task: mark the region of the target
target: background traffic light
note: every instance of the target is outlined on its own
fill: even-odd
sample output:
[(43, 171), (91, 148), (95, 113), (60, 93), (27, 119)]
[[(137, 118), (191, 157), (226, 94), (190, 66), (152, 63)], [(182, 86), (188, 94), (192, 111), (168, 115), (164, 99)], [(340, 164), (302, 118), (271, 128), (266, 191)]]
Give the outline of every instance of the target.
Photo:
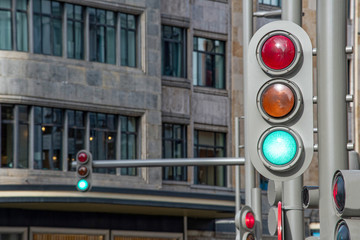
[[(333, 203), (338, 215), (342, 218), (338, 222), (336, 226), (335, 233), (336, 239), (348, 240), (349, 239), (360, 239), (360, 219), (355, 219), (360, 217), (360, 194), (359, 190), (360, 174), (360, 170), (339, 170), (334, 174), (332, 186), (333, 190)], [(354, 219), (350, 219), (350, 217), (355, 217)]]
[(92, 185), (91, 181), (92, 175), (92, 155), (89, 151), (83, 150), (82, 150), (77, 153), (76, 158), (77, 163), (76, 170), (77, 180), (77, 184), (76, 186), (78, 191), (82, 191), (83, 192), (88, 191), (91, 189)]
[(277, 21), (268, 24), (259, 29), (254, 35), (249, 44), (247, 63), (247, 75), (245, 81), (245, 125), (246, 132), (245, 137), (250, 159), (257, 171), (269, 179), (283, 181), (292, 179), (302, 174), (310, 164), (313, 154), (313, 93), (312, 70), (312, 48), (310, 39), (304, 30), (296, 24), (288, 21)]
[(256, 224), (255, 216), (252, 210), (249, 206), (243, 206), (241, 210), (236, 214), (235, 219), (235, 224), (240, 233), (240, 240), (255, 240), (255, 222)]

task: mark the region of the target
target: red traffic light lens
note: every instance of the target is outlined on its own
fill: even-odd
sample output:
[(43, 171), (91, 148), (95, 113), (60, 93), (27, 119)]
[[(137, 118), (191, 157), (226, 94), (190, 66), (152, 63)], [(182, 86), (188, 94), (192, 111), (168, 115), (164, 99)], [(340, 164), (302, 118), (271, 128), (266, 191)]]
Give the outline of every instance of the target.
[(78, 161), (82, 163), (86, 163), (88, 159), (88, 158), (87, 154), (84, 152), (80, 152), (78, 155)]
[(293, 109), (295, 105), (295, 95), (292, 89), (288, 86), (284, 84), (280, 83), (273, 83), (268, 86), (262, 93), (261, 98), (261, 105), (264, 111), (270, 116), (275, 118), (279, 118), (287, 116)]
[(337, 211), (341, 212), (344, 210), (345, 204), (345, 199), (346, 195), (345, 190), (345, 185), (343, 176), (339, 173), (338, 173), (335, 178), (333, 184), (333, 197), (334, 201)]
[(281, 70), (289, 67), (295, 58), (296, 52), (295, 45), (291, 39), (283, 35), (274, 35), (265, 41), (261, 49), (261, 57), (264, 64), (269, 68), (273, 70)]
[(83, 177), (87, 176), (88, 172), (88, 171), (87, 167), (84, 166), (80, 166), (77, 170), (78, 175), (82, 177)]
[(245, 219), (245, 224), (247, 228), (252, 229), (254, 227), (255, 223), (255, 218), (253, 213), (252, 212), (248, 212), (247, 214), (246, 212)]

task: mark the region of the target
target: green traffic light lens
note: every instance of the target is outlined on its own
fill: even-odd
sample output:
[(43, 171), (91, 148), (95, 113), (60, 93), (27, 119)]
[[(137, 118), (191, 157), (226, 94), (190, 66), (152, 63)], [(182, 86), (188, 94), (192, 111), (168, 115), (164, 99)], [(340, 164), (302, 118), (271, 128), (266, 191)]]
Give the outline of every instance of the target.
[(82, 179), (78, 181), (77, 186), (78, 190), (83, 191), (84, 191), (88, 190), (89, 186), (89, 184), (87, 180), (83, 179)]
[(277, 166), (282, 165), (288, 164), (293, 160), (296, 155), (298, 147), (294, 136), (288, 132), (283, 130), (276, 130), (267, 135), (264, 139), (262, 146), (262, 152), (266, 160), (270, 163)]

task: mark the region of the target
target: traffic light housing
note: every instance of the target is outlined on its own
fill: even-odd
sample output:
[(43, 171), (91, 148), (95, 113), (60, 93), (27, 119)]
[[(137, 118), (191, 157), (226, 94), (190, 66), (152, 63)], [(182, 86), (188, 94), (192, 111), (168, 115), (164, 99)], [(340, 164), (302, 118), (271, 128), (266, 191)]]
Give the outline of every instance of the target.
[(359, 202), (360, 194), (359, 190), (360, 174), (360, 170), (338, 170), (334, 175), (332, 184), (333, 196), (333, 205), (336, 211), (337, 215), (341, 217), (337, 224), (335, 228), (335, 238), (344, 240), (353, 239), (360, 239), (360, 200)]
[(82, 150), (77, 153), (76, 158), (77, 165), (76, 168), (77, 183), (76, 187), (78, 191), (80, 191), (85, 192), (90, 190), (92, 186), (92, 180), (91, 182), (92, 176), (92, 155), (89, 151), (83, 150)]
[(287, 21), (276, 21), (268, 24), (259, 29), (254, 35), (249, 44), (247, 62), (245, 85), (245, 142), (251, 162), (259, 173), (272, 180), (286, 181), (301, 175), (310, 165), (313, 155), (313, 92), (312, 69), (312, 48), (310, 39), (304, 30), (294, 23)]
[(248, 206), (243, 206), (243, 208), (236, 214), (235, 219), (235, 224), (240, 233), (240, 240), (254, 240), (256, 239), (255, 234), (255, 225), (256, 221), (255, 219), (255, 215), (251, 208)]

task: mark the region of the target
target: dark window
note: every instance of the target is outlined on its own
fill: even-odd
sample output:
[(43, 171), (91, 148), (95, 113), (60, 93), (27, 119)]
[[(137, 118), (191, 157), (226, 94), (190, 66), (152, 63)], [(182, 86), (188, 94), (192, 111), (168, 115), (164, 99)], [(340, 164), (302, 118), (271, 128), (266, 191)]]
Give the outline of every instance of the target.
[(186, 77), (186, 63), (185, 58), (186, 54), (186, 37), (185, 30), (182, 28), (167, 26), (162, 26), (162, 74), (166, 76), (181, 77)]
[(198, 37), (194, 37), (193, 58), (193, 84), (199, 86), (214, 87), (212, 88), (225, 89), (225, 44), (223, 41), (213, 40)]
[(12, 1), (10, 0), (1, 0), (0, 3), (0, 49), (3, 50), (11, 50), (12, 48), (12, 19), (11, 21), (12, 15), (12, 10), (11, 12), (12, 5)]
[(115, 64), (116, 60), (116, 39), (115, 30), (116, 16), (114, 12), (93, 8), (89, 8), (90, 27), (89, 31), (90, 51), (90, 61), (95, 61), (105, 63)]
[(15, 107), (11, 106), (2, 105), (1, 108), (1, 167), (13, 168), (14, 166), (14, 112), (14, 108)]
[(33, 0), (34, 21), (34, 52), (49, 55), (62, 56), (62, 7), (60, 3), (55, 1), (43, 0)]
[(274, 6), (281, 7), (281, 0), (258, 0), (259, 3), (262, 4)]
[(120, 35), (121, 55), (121, 65), (123, 66), (136, 67), (136, 47), (137, 43), (136, 32), (136, 18), (134, 15), (121, 13), (120, 15), (121, 19), (121, 31)]
[[(133, 117), (129, 117), (121, 116), (121, 159), (127, 160), (128, 159), (136, 159), (137, 157), (137, 119)], [(121, 175), (137, 176), (137, 168), (134, 168), (131, 167), (127, 168), (121, 168)]]
[(20, 105), (18, 107), (19, 124), (18, 147), (19, 145), (18, 152), (18, 163), (17, 167), (20, 168), (28, 168), (29, 166), (28, 162), (29, 148), (29, 107)]
[[(117, 117), (111, 114), (93, 113), (89, 113), (90, 121), (90, 151), (92, 154), (94, 160), (112, 160), (116, 159), (116, 149), (117, 121)], [(115, 174), (116, 172), (115, 168), (95, 168), (93, 172), (100, 173), (106, 173)]]
[[(172, 124), (163, 124), (163, 158), (186, 158), (187, 155), (186, 150), (186, 128), (184, 125)], [(173, 167), (163, 167), (163, 180), (187, 181), (187, 168), (183, 166), (177, 166)]]
[(71, 110), (67, 111), (68, 117), (68, 170), (74, 170), (71, 166), (72, 162), (76, 161), (76, 156), (77, 152), (83, 149), (85, 149), (85, 116), (84, 112), (80, 111), (76, 111)]
[(70, 4), (66, 4), (67, 14), (67, 57), (70, 58), (79, 59), (83, 59), (84, 57), (84, 16), (83, 7), (81, 6)]
[(63, 123), (63, 111), (60, 109), (41, 107), (34, 107), (35, 126), (34, 127), (34, 169), (43, 169), (58, 170), (62, 170), (62, 145)]
[[(202, 131), (195, 130), (194, 135), (194, 157), (198, 158), (221, 157), (225, 157), (226, 155), (225, 148), (226, 150), (225, 138), (225, 134), (221, 133)], [(200, 166), (195, 168), (195, 184), (203, 184), (208, 185), (226, 187), (226, 166)]]

